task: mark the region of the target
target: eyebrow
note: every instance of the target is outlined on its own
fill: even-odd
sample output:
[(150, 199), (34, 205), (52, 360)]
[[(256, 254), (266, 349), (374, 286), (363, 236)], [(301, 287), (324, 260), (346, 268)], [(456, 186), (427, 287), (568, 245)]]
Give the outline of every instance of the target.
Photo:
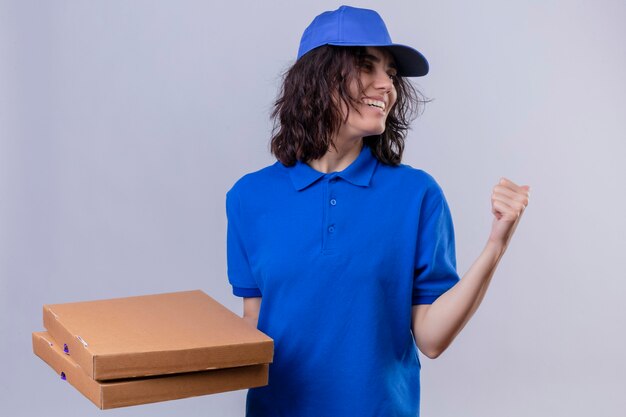
[[(377, 63), (381, 61), (382, 60), (378, 57), (374, 55), (368, 54), (367, 53), (363, 55), (362, 56), (363, 59), (367, 59)], [(397, 66), (391, 61), (390, 61), (388, 66), (391, 68), (392, 68), (397, 70)]]

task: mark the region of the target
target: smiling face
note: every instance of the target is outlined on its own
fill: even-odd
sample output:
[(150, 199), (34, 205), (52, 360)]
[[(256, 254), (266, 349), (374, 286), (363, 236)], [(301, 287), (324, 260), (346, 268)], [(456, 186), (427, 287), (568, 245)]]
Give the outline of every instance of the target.
[[(385, 130), (387, 117), (397, 99), (397, 94), (394, 82), (397, 71), (392, 55), (383, 48), (371, 47), (366, 47), (366, 53), (362, 55), (358, 63), (359, 77), (362, 88), (360, 92), (358, 83), (355, 79), (349, 84), (350, 95), (356, 100), (355, 107), (347, 111), (347, 106), (342, 102), (341, 104), (344, 120), (335, 137), (336, 143), (348, 140), (357, 140), (366, 136), (381, 135)], [(349, 116), (345, 118), (346, 112)]]

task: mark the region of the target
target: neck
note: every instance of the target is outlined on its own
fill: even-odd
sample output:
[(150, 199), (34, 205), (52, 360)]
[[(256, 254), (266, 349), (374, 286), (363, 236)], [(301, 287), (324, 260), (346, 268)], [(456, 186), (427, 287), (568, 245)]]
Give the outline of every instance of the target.
[(317, 171), (325, 173), (338, 172), (343, 170), (349, 166), (358, 157), (363, 146), (364, 146), (362, 138), (356, 139), (358, 140), (335, 142), (336, 150), (331, 146), (327, 152), (321, 158), (308, 161), (307, 164)]

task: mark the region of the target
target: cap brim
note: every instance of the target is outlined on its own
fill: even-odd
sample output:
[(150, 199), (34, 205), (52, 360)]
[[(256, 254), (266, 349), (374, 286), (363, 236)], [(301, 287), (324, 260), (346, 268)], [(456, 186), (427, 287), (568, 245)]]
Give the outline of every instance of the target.
[(339, 46), (364, 46), (381, 47), (389, 50), (395, 59), (398, 72), (398, 75), (405, 77), (416, 77), (426, 75), (429, 71), (429, 64), (425, 57), (417, 50), (408, 46), (399, 44), (366, 44), (360, 43), (356, 44), (352, 44), (341, 42), (329, 42), (324, 44)]
[(396, 44), (392, 44), (384, 47), (389, 50), (394, 57), (399, 75), (405, 77), (412, 77), (423, 76), (427, 74), (429, 70), (429, 64), (425, 57), (418, 51), (408, 46)]

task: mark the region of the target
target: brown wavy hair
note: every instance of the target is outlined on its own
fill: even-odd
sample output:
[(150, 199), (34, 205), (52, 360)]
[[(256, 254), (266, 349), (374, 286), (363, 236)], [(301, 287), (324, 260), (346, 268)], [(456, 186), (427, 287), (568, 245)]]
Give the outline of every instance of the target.
[[(351, 108), (359, 113), (356, 107), (358, 100), (349, 94), (349, 85), (355, 79), (360, 91), (364, 90), (359, 76), (360, 66), (366, 53), (366, 47), (349, 47), (324, 45), (309, 52), (302, 57), (282, 75), (282, 87), (278, 97), (274, 104), (271, 116), (274, 122), (270, 147), (272, 153), (284, 166), (293, 166), (297, 160), (306, 161), (322, 157), (331, 146), (336, 147), (331, 138), (347, 118), (348, 114), (343, 119), (340, 102), (344, 103), (349, 112)], [(372, 150), (377, 159), (383, 163), (397, 166), (401, 161), (405, 143), (405, 138), (412, 120), (416, 118), (424, 103), (429, 101), (405, 78), (396, 75), (394, 82), (397, 93), (397, 100), (387, 117), (385, 130), (381, 135), (367, 136), (362, 139)]]

